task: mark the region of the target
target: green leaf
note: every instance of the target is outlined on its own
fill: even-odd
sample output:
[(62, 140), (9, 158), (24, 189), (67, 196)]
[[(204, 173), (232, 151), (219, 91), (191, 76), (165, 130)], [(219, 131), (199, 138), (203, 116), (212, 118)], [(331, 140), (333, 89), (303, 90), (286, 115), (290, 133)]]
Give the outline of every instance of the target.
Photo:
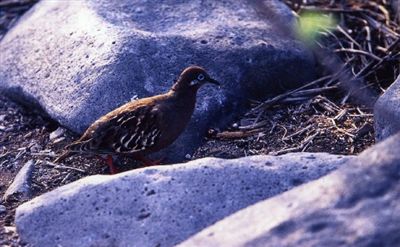
[(336, 27), (336, 21), (332, 16), (319, 13), (305, 13), (300, 15), (299, 21), (299, 25), (297, 31), (298, 36), (303, 40), (307, 42), (312, 42), (319, 38), (319, 32), (324, 30), (327, 29), (331, 29)]

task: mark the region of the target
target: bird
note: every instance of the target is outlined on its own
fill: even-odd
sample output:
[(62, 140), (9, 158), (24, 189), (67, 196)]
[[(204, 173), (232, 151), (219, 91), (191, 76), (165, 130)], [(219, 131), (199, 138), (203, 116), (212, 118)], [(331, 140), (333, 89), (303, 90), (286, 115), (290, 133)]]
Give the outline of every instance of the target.
[(57, 163), (69, 156), (75, 154), (92, 154), (106, 157), (105, 161), (109, 167), (111, 175), (119, 172), (113, 163), (113, 156), (123, 155), (132, 157), (136, 160), (143, 162), (145, 166), (154, 165), (158, 163), (146, 158), (146, 155), (156, 152), (165, 148), (172, 144), (185, 129), (190, 120), (195, 108), (197, 92), (204, 84), (209, 83), (214, 84), (220, 87), (221, 84), (216, 80), (210, 77), (206, 70), (200, 66), (192, 65), (183, 70), (178, 78), (167, 93), (145, 98), (129, 102), (115, 109), (96, 120), (91, 124), (80, 138), (65, 147), (65, 152), (53, 162)]

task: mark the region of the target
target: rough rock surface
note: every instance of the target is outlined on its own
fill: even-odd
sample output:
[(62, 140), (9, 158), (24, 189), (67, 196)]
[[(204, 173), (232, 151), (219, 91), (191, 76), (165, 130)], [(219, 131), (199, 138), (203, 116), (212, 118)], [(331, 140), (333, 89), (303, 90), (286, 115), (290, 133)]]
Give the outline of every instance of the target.
[(270, 199), (258, 203), (234, 214), (206, 229), (178, 246), (180, 247), (193, 246), (230, 246), (234, 247), (239, 246), (337, 246), (399, 246), (400, 240), (400, 153), (400, 133), (388, 140), (365, 151), (358, 157), (350, 161), (331, 174)]
[(44, 0), (34, 6), (4, 38), (0, 44), (0, 89), (20, 100), (40, 106), (53, 118), (74, 131), (81, 132), (98, 117), (132, 99), (145, 97), (167, 91), (180, 72), (190, 64), (197, 64), (206, 68), (210, 74), (223, 84), (222, 91), (210, 86), (201, 89), (196, 110), (189, 128), (166, 154), (178, 161), (196, 148), (210, 125), (221, 125), (229, 121), (242, 110), (247, 100), (270, 95), (311, 79), (314, 73), (313, 57), (300, 43), (290, 38), (278, 36), (272, 18), (282, 18), (286, 24), (294, 20), (289, 9), (278, 0), (264, 1), (266, 6), (275, 14), (269, 21), (262, 17), (247, 2), (206, 0), (184, 1), (178, 0), (162, 1), (118, 0), (56, 1)]
[(391, 5), (394, 12), (397, 13), (397, 21), (399, 21), (400, 23), (400, 1), (398, 0), (391, 0)]
[(13, 181), (6, 191), (3, 196), (3, 200), (7, 201), (11, 198), (20, 199), (29, 199), (31, 196), (31, 190), (32, 174), (34, 169), (35, 163), (33, 160), (29, 160), (29, 161), (25, 163), (23, 167), (20, 170), (15, 177)]
[(152, 167), (127, 172), (113, 176), (91, 176), (49, 192), (18, 207), (16, 214), (16, 225), (20, 238), (33, 246), (101, 246), (173, 246), (204, 228), (236, 211), (263, 199), (276, 195), (293, 187), (326, 174), (353, 157), (348, 157), (326, 154), (295, 153), (277, 157), (271, 156), (256, 156), (230, 160), (207, 158), (177, 165)]
[(396, 80), (387, 90), (377, 101), (374, 107), (374, 116), (376, 139), (380, 141), (390, 136), (395, 134), (400, 131), (400, 74)]

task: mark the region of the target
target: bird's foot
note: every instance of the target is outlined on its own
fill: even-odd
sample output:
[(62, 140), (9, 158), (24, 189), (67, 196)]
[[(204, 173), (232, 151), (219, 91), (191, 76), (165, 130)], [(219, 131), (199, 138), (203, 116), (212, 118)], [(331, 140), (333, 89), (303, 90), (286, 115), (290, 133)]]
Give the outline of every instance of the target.
[(117, 167), (113, 164), (113, 159), (111, 155), (108, 155), (106, 159), (106, 162), (109, 167), (110, 171), (110, 173), (111, 175), (119, 173), (119, 171)]

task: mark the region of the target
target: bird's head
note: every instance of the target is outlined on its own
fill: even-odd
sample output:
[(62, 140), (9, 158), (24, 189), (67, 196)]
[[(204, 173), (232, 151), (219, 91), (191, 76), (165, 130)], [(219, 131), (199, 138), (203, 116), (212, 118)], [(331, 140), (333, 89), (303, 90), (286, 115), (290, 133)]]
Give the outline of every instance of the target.
[(220, 84), (219, 82), (211, 78), (206, 71), (202, 68), (198, 66), (191, 66), (183, 70), (183, 71), (174, 85), (172, 86), (172, 90), (177, 91), (193, 90), (196, 91), (203, 85), (207, 83), (211, 83), (219, 86)]

